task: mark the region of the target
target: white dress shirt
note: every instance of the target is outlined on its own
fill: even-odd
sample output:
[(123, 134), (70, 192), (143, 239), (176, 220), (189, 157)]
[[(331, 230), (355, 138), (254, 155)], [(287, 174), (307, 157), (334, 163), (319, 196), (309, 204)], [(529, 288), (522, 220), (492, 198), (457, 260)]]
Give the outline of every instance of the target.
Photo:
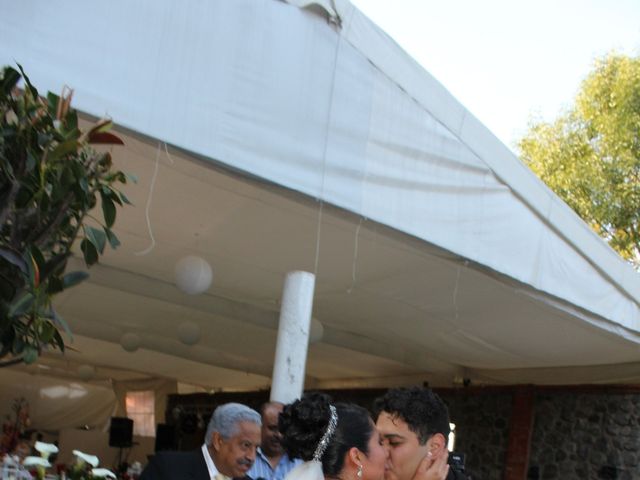
[(208, 449), (206, 443), (201, 446), (202, 451), (209, 474), (211, 480), (217, 480), (216, 476), (220, 474), (215, 465)]

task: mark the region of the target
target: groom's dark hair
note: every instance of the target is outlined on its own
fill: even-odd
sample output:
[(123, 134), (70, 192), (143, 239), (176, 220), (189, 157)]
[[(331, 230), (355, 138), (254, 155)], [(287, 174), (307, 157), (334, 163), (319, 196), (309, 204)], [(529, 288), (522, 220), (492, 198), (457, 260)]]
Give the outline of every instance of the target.
[(373, 417), (376, 421), (381, 412), (385, 412), (406, 422), (410, 430), (416, 434), (420, 443), (424, 445), (430, 437), (437, 433), (441, 433), (446, 439), (450, 432), (448, 409), (439, 396), (429, 389), (417, 387), (397, 388), (389, 390), (385, 395), (376, 399), (373, 405)]

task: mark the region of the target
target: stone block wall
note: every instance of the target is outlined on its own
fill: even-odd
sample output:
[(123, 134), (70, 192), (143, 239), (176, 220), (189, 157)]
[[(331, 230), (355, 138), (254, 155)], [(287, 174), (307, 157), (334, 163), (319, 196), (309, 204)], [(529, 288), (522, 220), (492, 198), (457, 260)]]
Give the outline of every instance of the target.
[(625, 480), (640, 479), (640, 394), (596, 393), (568, 392), (538, 393), (535, 399), (535, 416), (529, 466), (529, 479), (610, 479)]
[(508, 392), (497, 392), (475, 393), (454, 390), (438, 392), (448, 406), (451, 420), (456, 426), (456, 437), (455, 450), (466, 454), (466, 470), (476, 478), (484, 480), (502, 480), (503, 476), (505, 455), (508, 441), (509, 426), (512, 404), (512, 394)]

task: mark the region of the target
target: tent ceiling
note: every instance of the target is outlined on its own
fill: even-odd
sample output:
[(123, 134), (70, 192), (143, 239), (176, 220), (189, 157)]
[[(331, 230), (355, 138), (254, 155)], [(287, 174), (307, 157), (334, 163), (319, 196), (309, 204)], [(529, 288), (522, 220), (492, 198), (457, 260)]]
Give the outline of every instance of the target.
[[(0, 57), (9, 63), (18, 58), (38, 86), (58, 92), (65, 83), (75, 88), (75, 107), (94, 116), (108, 112), (134, 134), (125, 134), (127, 147), (113, 152), (120, 166), (141, 179), (126, 192), (136, 205), (119, 213), (117, 232), (124, 245), (116, 252), (108, 252), (87, 283), (62, 295), (56, 303), (75, 331), (79, 353), (47, 357), (48, 367), (74, 376), (78, 362), (96, 364), (99, 377), (166, 376), (212, 388), (266, 388), (271, 370), (280, 297), (285, 274), (293, 269), (317, 272), (314, 314), (325, 326), (323, 341), (311, 346), (308, 363), (309, 386), (385, 385), (421, 381), (449, 385), (454, 377), (494, 383), (566, 383), (590, 381), (640, 381), (640, 283), (637, 275), (437, 82), (348, 1), (308, 1), (199, 0), (186, 10), (178, 0), (123, 2), (98, 7), (76, 0), (64, 12), (49, 2), (6, 2), (0, 20)], [(215, 269), (214, 283), (207, 293), (190, 298), (173, 287), (174, 264), (188, 253), (205, 257)], [(176, 340), (177, 327), (186, 320), (198, 323), (204, 332), (201, 342), (189, 348)], [(125, 353), (117, 344), (125, 332), (139, 333), (143, 346), (133, 354)], [(109, 29), (109, 42), (94, 33), (98, 16)], [(320, 5), (343, 21), (328, 22), (315, 6)], [(167, 151), (157, 138), (183, 149)], [(145, 35), (138, 35), (140, 21), (148, 27)]]
[[(57, 354), (46, 357), (45, 363), (74, 377), (80, 363), (97, 365), (98, 378), (128, 379), (146, 375), (168, 377), (209, 388), (243, 389), (268, 387), (272, 367), (280, 295), (285, 274), (292, 270), (315, 271), (317, 244), (317, 280), (313, 315), (325, 325), (324, 340), (310, 346), (307, 373), (309, 386), (376, 385), (422, 381), (449, 385), (455, 377), (470, 377), (477, 382), (504, 383), (571, 381), (577, 368), (626, 363), (626, 378), (638, 354), (638, 345), (593, 327), (565, 305), (506, 278), (411, 237), (283, 189), (207, 165), (190, 155), (123, 133), (127, 146), (113, 151), (118, 167), (139, 177), (139, 183), (126, 186), (126, 193), (136, 206), (119, 210), (116, 226), (122, 245), (117, 251), (108, 251), (99, 265), (92, 268), (90, 281), (60, 295), (56, 304), (76, 335), (74, 349), (61, 360)], [(174, 263), (189, 253), (205, 257), (214, 268), (214, 283), (204, 295), (185, 295), (173, 285)], [(200, 324), (203, 336), (198, 344), (189, 348), (177, 340), (177, 327), (186, 320)], [(134, 353), (126, 353), (118, 343), (126, 331), (140, 334), (142, 347)], [(151, 241), (145, 214), (147, 201), (151, 231), (156, 244), (146, 253)], [(83, 268), (79, 258), (73, 258), (71, 268)], [(155, 167), (157, 173), (152, 195), (150, 190)]]

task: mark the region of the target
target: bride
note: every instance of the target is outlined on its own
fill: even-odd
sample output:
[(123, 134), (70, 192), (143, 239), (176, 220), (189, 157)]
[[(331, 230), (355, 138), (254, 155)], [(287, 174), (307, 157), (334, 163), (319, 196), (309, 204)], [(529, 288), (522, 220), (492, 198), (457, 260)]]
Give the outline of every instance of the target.
[[(393, 480), (389, 471), (389, 454), (367, 410), (357, 405), (343, 403), (331, 404), (329, 395), (318, 393), (311, 393), (285, 407), (279, 418), (279, 428), (283, 436), (282, 443), (290, 458), (300, 458), (306, 461), (290, 471), (284, 480), (386, 480)], [(434, 461), (425, 457), (412, 480), (441, 480), (447, 478), (448, 468), (445, 456)]]

